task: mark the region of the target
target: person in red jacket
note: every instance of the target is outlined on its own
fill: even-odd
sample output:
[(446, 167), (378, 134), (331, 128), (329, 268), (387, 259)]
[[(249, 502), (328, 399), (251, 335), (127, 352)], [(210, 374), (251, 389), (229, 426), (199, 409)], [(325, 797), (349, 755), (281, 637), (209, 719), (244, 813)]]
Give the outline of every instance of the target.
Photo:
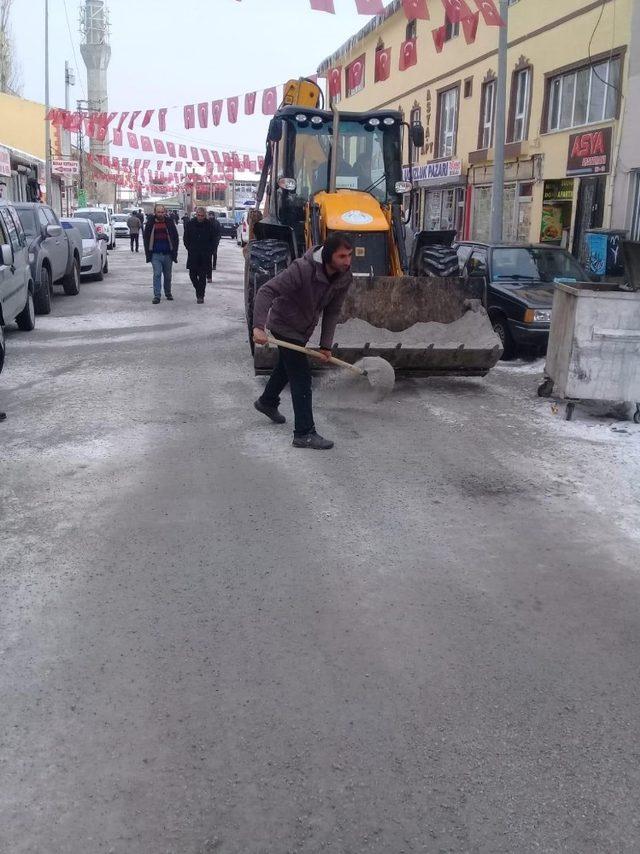
[[(345, 236), (333, 233), (322, 246), (312, 249), (273, 279), (260, 288), (255, 296), (253, 337), (256, 344), (261, 345), (267, 342), (266, 328), (270, 329), (275, 337), (287, 342), (305, 346), (322, 316), (320, 351), (326, 361), (330, 358), (334, 335), (342, 305), (353, 278), (351, 270), (353, 246)], [(276, 423), (284, 423), (286, 419), (279, 411), (280, 394), (289, 383), (295, 416), (293, 445), (300, 448), (331, 449), (334, 443), (316, 433), (312, 405), (311, 370), (307, 355), (280, 347), (278, 362), (261, 396), (254, 404), (255, 408)]]

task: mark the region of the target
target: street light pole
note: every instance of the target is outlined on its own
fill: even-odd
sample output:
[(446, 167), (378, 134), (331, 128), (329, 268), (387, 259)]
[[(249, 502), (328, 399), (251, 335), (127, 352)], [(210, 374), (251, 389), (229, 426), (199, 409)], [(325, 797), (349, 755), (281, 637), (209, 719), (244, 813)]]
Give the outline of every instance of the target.
[(508, 0), (500, 0), (500, 14), (505, 25), (499, 28), (499, 44), (496, 107), (494, 150), (495, 150), (491, 210), (491, 242), (495, 243), (503, 241), (504, 197), (506, 115), (507, 87), (508, 16), (509, 10)]
[(50, 123), (48, 117), (50, 106), (49, 79), (49, 0), (45, 0), (45, 170), (46, 198), (47, 204), (52, 205), (52, 190), (50, 144)]

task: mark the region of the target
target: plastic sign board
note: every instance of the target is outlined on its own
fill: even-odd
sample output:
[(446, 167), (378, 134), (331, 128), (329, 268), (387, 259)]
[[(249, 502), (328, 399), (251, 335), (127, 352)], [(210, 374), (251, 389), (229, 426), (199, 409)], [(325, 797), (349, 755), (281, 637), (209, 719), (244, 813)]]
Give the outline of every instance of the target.
[(87, 207), (87, 193), (85, 189), (79, 189), (77, 195), (77, 208), (83, 208)]
[(592, 131), (570, 135), (567, 166), (567, 176), (584, 176), (606, 174), (610, 171), (612, 136), (612, 128), (608, 127)]
[[(452, 178), (459, 178), (462, 174), (462, 160), (451, 160), (449, 161), (439, 161), (413, 167), (412, 178), (414, 182), (422, 182)], [(411, 180), (409, 167), (403, 168), (403, 180)]]
[(0, 176), (11, 177), (11, 172), (10, 155), (8, 150), (4, 147), (0, 147)]
[(79, 175), (79, 162), (75, 160), (57, 159), (52, 159), (52, 172), (55, 174), (67, 176), (74, 176)]

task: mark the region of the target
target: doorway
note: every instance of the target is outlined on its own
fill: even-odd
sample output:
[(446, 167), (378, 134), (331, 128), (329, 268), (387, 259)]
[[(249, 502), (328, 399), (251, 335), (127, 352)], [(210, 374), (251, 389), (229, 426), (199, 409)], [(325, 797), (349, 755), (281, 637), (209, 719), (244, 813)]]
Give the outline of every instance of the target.
[(606, 176), (581, 178), (579, 185), (573, 244), (572, 252), (582, 263), (586, 262), (588, 255), (588, 248), (586, 242), (586, 233), (589, 229), (602, 227), (604, 215), (605, 194), (606, 186)]

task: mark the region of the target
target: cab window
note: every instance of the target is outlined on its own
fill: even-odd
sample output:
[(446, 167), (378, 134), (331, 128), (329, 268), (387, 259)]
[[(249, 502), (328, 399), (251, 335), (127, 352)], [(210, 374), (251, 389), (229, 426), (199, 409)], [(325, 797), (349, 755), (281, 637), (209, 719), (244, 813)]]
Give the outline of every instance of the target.
[(46, 207), (43, 210), (48, 223), (48, 224), (53, 225), (59, 225), (57, 218), (54, 213), (50, 208)]
[[(3, 219), (0, 214), (0, 245), (4, 245), (6, 244), (11, 245)], [(0, 265), (2, 265), (2, 260), (0, 257)], [(1, 214), (1, 208), (0, 211)]]
[(487, 251), (484, 249), (474, 249), (471, 254), (466, 267), (468, 276), (486, 276), (488, 272)]
[(48, 224), (49, 224), (42, 208), (37, 208), (37, 214), (40, 225), (45, 230)]
[(466, 264), (470, 257), (473, 250), (472, 246), (465, 245), (457, 246), (457, 252), (460, 268), (463, 274), (467, 275)]
[(9, 213), (8, 209), (3, 207), (4, 208), (0, 208), (0, 216), (2, 216), (4, 226), (14, 253), (20, 250), (22, 244), (17, 230), (12, 218)]

